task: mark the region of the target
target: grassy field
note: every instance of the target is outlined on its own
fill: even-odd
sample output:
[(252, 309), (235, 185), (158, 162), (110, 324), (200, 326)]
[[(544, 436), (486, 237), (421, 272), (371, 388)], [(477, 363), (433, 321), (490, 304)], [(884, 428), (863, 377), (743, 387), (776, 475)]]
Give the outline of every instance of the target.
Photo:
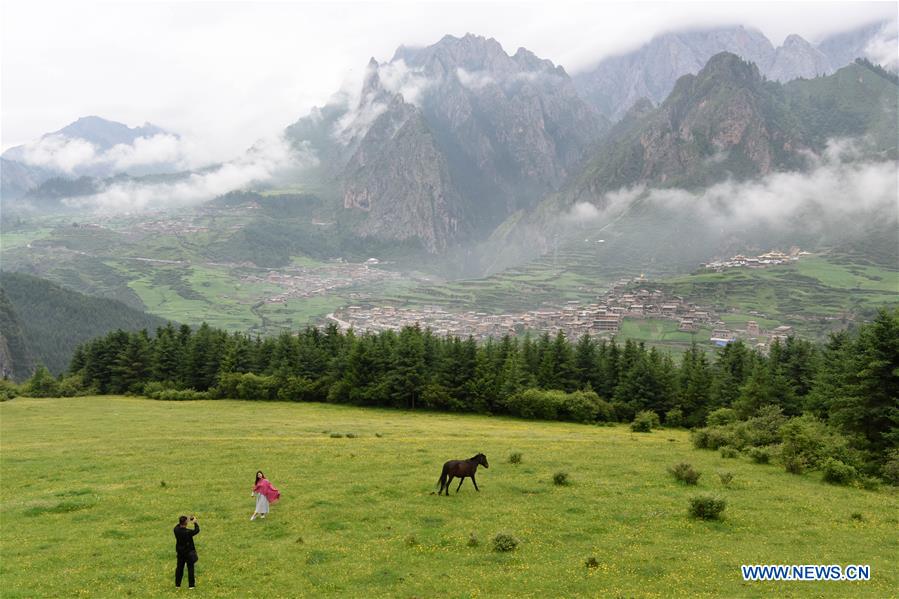
[[(616, 597), (728, 596), (886, 597), (896, 594), (899, 502), (895, 493), (829, 486), (816, 475), (793, 476), (774, 466), (760, 466), (691, 448), (687, 432), (675, 430), (633, 435), (625, 426), (606, 427), (305, 404), (233, 402), (158, 402), (121, 396), (71, 399), (17, 399), (0, 405), (2, 488), (2, 581), (4, 598), (45, 596), (158, 597), (173, 595), (173, 527), (179, 513), (196, 513), (200, 522), (197, 596), (234, 597), (348, 596), (447, 597), (567, 596)], [(872, 580), (865, 582), (743, 583), (738, 566), (753, 563), (798, 564), (871, 564)], [(432, 493), (444, 460), (469, 457), (481, 450), (492, 466), (479, 472), (480, 494), (467, 482), (459, 494), (441, 498)], [(261, 467), (284, 495), (267, 520), (250, 522), (252, 475)], [(688, 498), (698, 492), (720, 493), (728, 503), (723, 522), (695, 521), (686, 516)], [(684, 459), (703, 472), (698, 488), (680, 487), (665, 470)], [(522, 541), (514, 553), (494, 553), (489, 539), (504, 530)], [(553, 486), (551, 477), (560, 470), (570, 474), (571, 486)], [(716, 472), (734, 472), (732, 488), (722, 488)], [(512, 451), (524, 454), (520, 466), (506, 462)], [(589, 557), (596, 557), (597, 568), (584, 566)], [(480, 544), (468, 546), (473, 533)]]

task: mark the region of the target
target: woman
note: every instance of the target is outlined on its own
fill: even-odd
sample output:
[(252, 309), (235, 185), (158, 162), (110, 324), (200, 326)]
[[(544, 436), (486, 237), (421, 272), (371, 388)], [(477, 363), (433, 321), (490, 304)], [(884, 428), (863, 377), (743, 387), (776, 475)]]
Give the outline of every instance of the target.
[(280, 492), (270, 484), (262, 471), (257, 471), (252, 495), (256, 497), (256, 505), (255, 510), (250, 519), (252, 521), (258, 516), (264, 519), (269, 511), (270, 504), (276, 502), (280, 496)]

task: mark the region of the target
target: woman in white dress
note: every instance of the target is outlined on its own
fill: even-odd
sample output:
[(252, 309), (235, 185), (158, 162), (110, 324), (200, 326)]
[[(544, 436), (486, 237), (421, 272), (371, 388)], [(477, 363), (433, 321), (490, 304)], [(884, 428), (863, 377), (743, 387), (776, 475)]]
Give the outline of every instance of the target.
[(252, 496), (256, 497), (256, 503), (255, 510), (250, 520), (254, 520), (258, 517), (264, 519), (270, 510), (270, 503), (277, 501), (280, 496), (279, 491), (273, 487), (267, 479), (262, 471), (257, 471)]

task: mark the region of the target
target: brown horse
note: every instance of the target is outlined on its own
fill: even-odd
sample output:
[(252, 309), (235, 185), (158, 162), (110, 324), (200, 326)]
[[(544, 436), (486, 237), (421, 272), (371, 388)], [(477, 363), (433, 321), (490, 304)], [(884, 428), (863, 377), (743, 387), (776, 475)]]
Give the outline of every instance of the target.
[(439, 487), (438, 496), (446, 489), (446, 495), (449, 495), (449, 487), (454, 477), (460, 477), (460, 482), (457, 488), (457, 494), (466, 477), (470, 477), (475, 487), (476, 491), (479, 491), (475, 478), (475, 474), (479, 465), (489, 468), (486, 456), (480, 453), (467, 460), (452, 460), (445, 463), (442, 470), (438, 483)]

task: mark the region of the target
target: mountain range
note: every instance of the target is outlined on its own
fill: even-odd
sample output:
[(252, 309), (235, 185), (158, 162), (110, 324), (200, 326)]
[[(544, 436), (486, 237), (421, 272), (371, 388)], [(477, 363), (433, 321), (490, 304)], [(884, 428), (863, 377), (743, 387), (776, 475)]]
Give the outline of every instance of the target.
[(619, 120), (637, 101), (645, 98), (657, 104), (665, 99), (681, 76), (698, 72), (712, 56), (721, 52), (730, 52), (756, 64), (761, 74), (769, 79), (781, 82), (830, 74), (860, 57), (882, 62), (878, 47), (885, 41), (891, 44), (895, 54), (896, 36), (894, 25), (878, 22), (827, 37), (815, 46), (797, 34), (789, 35), (778, 48), (761, 32), (740, 26), (662, 33), (632, 52), (605, 58), (596, 65), (575, 75), (574, 80), (579, 92), (599, 113), (614, 121)]
[[(878, 159), (896, 159), (896, 88), (894, 76), (870, 63), (847, 65), (859, 54), (872, 54), (891, 30), (883, 23), (829, 37), (814, 45), (793, 34), (777, 48), (760, 32), (740, 26), (662, 34), (631, 53), (608, 58), (572, 78), (564, 68), (521, 47), (511, 55), (495, 40), (474, 35), (446, 36), (428, 47), (399, 47), (389, 61), (370, 60), (359, 88), (344, 91), (285, 129), (284, 137), (298, 154), (314, 156), (315, 167), (306, 170), (297, 183), (313, 176), (338, 200), (340, 218), (361, 237), (420, 246), (432, 255), (489, 237), (529, 214), (528, 223), (547, 216), (547, 206), (564, 209), (575, 202), (601, 203), (603, 193), (633, 185), (694, 187), (802, 169), (836, 137), (866, 138), (866, 151)], [(3, 154), (3, 195), (24, 195), (31, 202), (92, 193), (104, 177), (142, 174), (144, 167), (172, 173), (172, 165), (106, 159), (152, 140), (167, 142), (178, 138), (150, 124), (135, 128), (88, 116), (29, 145), (12, 148)], [(42, 143), (67, 144), (101, 158), (76, 168), (40, 160)]]
[(96, 116), (85, 116), (56, 131), (45, 134), (33, 142), (9, 148), (2, 155), (0, 167), (1, 196), (6, 200), (22, 196), (53, 178), (73, 179), (80, 177), (103, 178), (121, 174), (142, 175), (177, 172), (178, 136), (150, 123), (135, 128)]

